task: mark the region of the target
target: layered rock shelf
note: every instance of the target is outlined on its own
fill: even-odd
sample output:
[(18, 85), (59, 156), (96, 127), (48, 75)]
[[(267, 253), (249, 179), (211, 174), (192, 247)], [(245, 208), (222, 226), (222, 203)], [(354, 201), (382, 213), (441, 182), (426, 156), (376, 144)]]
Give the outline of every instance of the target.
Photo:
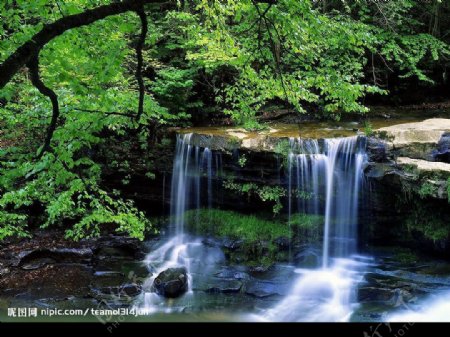
[[(300, 139), (306, 143), (312, 139), (322, 152), (328, 139), (344, 137), (357, 136), (364, 140), (367, 158), (363, 168), (368, 184), (364, 189), (363, 198), (367, 201), (361, 202), (360, 221), (363, 240), (398, 244), (431, 250), (438, 253), (450, 254), (450, 244), (446, 222), (448, 217), (448, 205), (450, 190), (450, 118), (434, 118), (425, 120), (402, 123), (392, 120), (374, 123), (375, 129), (364, 132), (360, 123), (350, 123), (330, 126), (319, 123), (301, 125), (276, 125), (262, 132), (250, 132), (237, 128), (200, 128), (179, 130), (181, 134), (191, 134), (188, 141), (191, 146), (207, 147), (220, 156), (220, 164), (224, 174), (220, 179), (232, 179), (239, 186), (254, 186), (249, 184), (255, 184), (261, 187), (285, 188), (287, 183), (287, 158), (293, 146)], [(244, 203), (242, 196), (217, 186), (222, 190), (221, 200), (214, 200), (214, 204), (233, 209), (262, 209), (268, 206), (256, 198)], [(215, 185), (222, 186), (221, 180)], [(302, 147), (294, 150), (302, 152)]]

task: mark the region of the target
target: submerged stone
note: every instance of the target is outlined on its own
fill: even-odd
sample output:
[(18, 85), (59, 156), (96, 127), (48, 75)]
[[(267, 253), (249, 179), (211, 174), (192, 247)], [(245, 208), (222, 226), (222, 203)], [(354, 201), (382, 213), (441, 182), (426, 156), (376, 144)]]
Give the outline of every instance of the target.
[(259, 298), (264, 298), (272, 296), (278, 296), (276, 295), (282, 296), (287, 294), (286, 285), (276, 282), (261, 281), (257, 281), (251, 283), (247, 288), (245, 292), (248, 295)]
[(224, 248), (226, 248), (232, 251), (233, 251), (237, 250), (241, 248), (244, 242), (243, 240), (225, 239), (224, 239), (222, 244)]
[(56, 263), (55, 262), (55, 260), (50, 258), (39, 258), (41, 259), (36, 259), (31, 261), (27, 263), (25, 263), (20, 267), (24, 270), (34, 270), (42, 267), (48, 264)]
[(187, 271), (185, 267), (179, 267), (177, 268), (169, 268), (160, 273), (155, 279), (153, 283), (153, 288), (159, 295), (170, 298), (175, 298), (180, 296), (185, 293), (188, 289), (188, 284)]
[(2, 276), (6, 275), (10, 273), (10, 269), (8, 268), (0, 268), (0, 276)]
[(213, 293), (236, 293), (240, 291), (242, 287), (242, 282), (235, 280), (219, 280), (212, 284), (208, 286), (207, 285), (206, 292)]
[(214, 274), (215, 277), (220, 278), (232, 279), (241, 280), (246, 280), (250, 278), (250, 276), (246, 273), (245, 272), (234, 269), (224, 269)]
[(30, 270), (37, 269), (47, 264), (56, 262), (71, 263), (82, 263), (89, 262), (93, 254), (92, 250), (88, 248), (53, 248), (49, 249), (43, 248), (38, 248), (36, 249), (23, 251), (19, 253), (13, 266), (18, 266), (26, 270)]

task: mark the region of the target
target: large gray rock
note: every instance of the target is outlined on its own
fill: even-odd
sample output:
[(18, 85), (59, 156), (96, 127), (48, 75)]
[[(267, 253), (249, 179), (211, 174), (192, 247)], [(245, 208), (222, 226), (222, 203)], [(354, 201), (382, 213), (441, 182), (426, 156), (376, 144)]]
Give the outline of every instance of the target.
[(376, 130), (376, 134), (380, 137), (386, 140), (386, 143), (389, 149), (393, 151), (398, 155), (404, 157), (409, 157), (418, 159), (435, 160), (436, 150), (443, 136), (447, 134), (450, 130), (450, 119), (442, 118), (433, 118), (419, 122), (407, 123), (394, 125)]
[(206, 285), (205, 290), (206, 292), (211, 293), (237, 293), (241, 290), (243, 283), (237, 280), (225, 280), (221, 279), (223, 280), (216, 280), (212, 283)]
[(448, 132), (443, 135), (442, 136), (438, 144), (438, 148), (437, 149), (434, 153), (434, 159), (437, 161), (445, 162), (446, 163), (450, 163), (450, 132)]
[(401, 166), (406, 166), (406, 165), (414, 167), (418, 170), (422, 172), (428, 172), (448, 174), (450, 175), (450, 164), (445, 163), (441, 162), (433, 162), (405, 157), (397, 157), (397, 163)]
[(48, 264), (57, 263), (86, 263), (90, 262), (93, 255), (92, 249), (88, 248), (39, 248), (31, 250), (26, 250), (19, 253), (13, 263), (13, 267), (20, 267), (26, 270), (32, 270), (40, 268)]
[(94, 252), (97, 259), (110, 259), (111, 257), (120, 258), (128, 257), (132, 259), (139, 259), (144, 258), (145, 254), (142, 249), (143, 247), (142, 243), (137, 239), (124, 236), (109, 235), (104, 237), (99, 238), (96, 242), (96, 247), (94, 248)]
[(168, 298), (175, 298), (180, 296), (184, 294), (188, 289), (188, 282), (187, 271), (185, 267), (179, 267), (177, 268), (169, 268), (160, 273), (155, 279), (152, 286), (153, 288), (158, 294)]
[(378, 129), (377, 132), (385, 133), (385, 136), (393, 146), (399, 147), (414, 143), (430, 143), (437, 144), (444, 133), (450, 131), (450, 119), (438, 118), (433, 118), (419, 122), (407, 123), (394, 125)]
[(385, 141), (376, 137), (368, 137), (366, 141), (366, 150), (368, 157), (368, 162), (382, 163), (387, 161), (388, 160), (388, 156), (387, 145)]
[(256, 281), (250, 283), (247, 287), (245, 293), (253, 297), (260, 298), (264, 298), (272, 296), (284, 296), (288, 294), (288, 287), (287, 283), (283, 283), (267, 281)]

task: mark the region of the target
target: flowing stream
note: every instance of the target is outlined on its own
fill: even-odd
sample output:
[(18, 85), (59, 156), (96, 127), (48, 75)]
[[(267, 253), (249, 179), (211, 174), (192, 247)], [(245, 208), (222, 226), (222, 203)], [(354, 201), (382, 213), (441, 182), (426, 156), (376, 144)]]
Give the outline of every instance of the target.
[[(278, 270), (284, 270), (286, 275), (281, 278), (287, 281), (287, 290), (282, 299), (256, 303), (269, 303), (264, 307), (251, 309), (245, 314), (235, 314), (242, 320), (271, 321), (349, 321), (360, 305), (357, 298), (358, 285), (363, 284), (365, 272), (377, 269), (371, 257), (357, 254), (358, 210), (365, 181), (363, 171), (366, 158), (365, 137), (346, 137), (320, 140), (307, 140), (299, 138), (291, 138), (286, 164), (285, 184), (288, 193), (287, 208), (289, 224), (295, 215), (301, 213), (323, 216), (323, 241), (321, 247), (321, 257), (315, 265), (290, 262), (286, 265), (279, 264)], [(237, 292), (231, 295), (214, 295), (203, 290), (202, 285), (209, 276), (229, 273), (225, 256), (220, 247), (205, 244), (204, 238), (194, 236), (195, 228), (186, 229), (185, 212), (190, 209), (190, 217), (201, 209), (214, 207), (214, 194), (221, 195), (220, 175), (222, 158), (220, 154), (209, 149), (191, 145), (192, 134), (177, 135), (177, 140), (171, 185), (170, 225), (155, 243), (144, 261), (151, 273), (143, 287), (145, 291), (138, 306), (156, 314), (182, 313), (186, 308), (204, 306), (218, 307), (217, 303), (230, 306), (245, 306), (245, 294), (233, 288), (238, 281), (225, 281), (228, 291)], [(173, 267), (185, 267), (188, 275), (189, 290), (175, 301), (163, 297), (154, 292), (152, 285), (156, 277), (164, 270)], [(437, 317), (436, 311), (441, 314), (447, 307), (447, 301), (431, 298), (422, 302), (431, 309), (420, 304), (390, 313), (385, 319), (390, 321)], [(235, 270), (230, 273), (235, 276), (241, 274)], [(210, 302), (213, 296), (217, 302)]]

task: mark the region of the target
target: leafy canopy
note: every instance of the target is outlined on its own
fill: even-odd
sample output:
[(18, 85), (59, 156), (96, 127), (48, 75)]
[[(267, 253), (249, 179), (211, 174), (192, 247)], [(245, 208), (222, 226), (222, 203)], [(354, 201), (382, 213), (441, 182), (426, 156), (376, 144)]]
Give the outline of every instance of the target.
[[(341, 1), (316, 2), (308, 0), (255, 1), (247, 0), (195, 0), (177, 2), (171, 7), (148, 5), (145, 9), (149, 24), (143, 52), (144, 112), (139, 119), (135, 118), (139, 99), (136, 52), (141, 26), (140, 18), (132, 12), (110, 17), (78, 29), (70, 29), (44, 46), (39, 56), (41, 80), (57, 94), (61, 112), (51, 142), (51, 150), (36, 158), (43, 144), (52, 109), (49, 100), (30, 84), (28, 68), (23, 68), (0, 92), (0, 240), (11, 235), (28, 236), (28, 226), (64, 226), (68, 237), (76, 239), (99, 235), (102, 229), (114, 225), (115, 230), (140, 238), (151, 225), (142, 211), (138, 210), (132, 200), (126, 200), (118, 190), (107, 188), (103, 176), (108, 163), (99, 159), (98, 150), (107, 147), (111, 138), (126, 137), (132, 134), (143, 157), (152, 151), (156, 129), (166, 125), (184, 126), (191, 120), (209, 120), (210, 116), (230, 116), (235, 123), (251, 129), (262, 128), (256, 118), (260, 111), (273, 104), (303, 113), (314, 111), (321, 117), (339, 119), (342, 113), (368, 111), (361, 101), (367, 93), (387, 93), (376, 74), (380, 71), (393, 71), (403, 78), (415, 77), (422, 81), (433, 82), (426, 70), (450, 56), (449, 46), (439, 36), (435, 21), (431, 33), (424, 28), (426, 24), (416, 12), (424, 5), (420, 1), (406, 0), (401, 2)], [(111, 3), (107, 0), (5, 0), (0, 9), (0, 63), (47, 24), (60, 18)], [(260, 191), (260, 199), (277, 202), (280, 191)]]

